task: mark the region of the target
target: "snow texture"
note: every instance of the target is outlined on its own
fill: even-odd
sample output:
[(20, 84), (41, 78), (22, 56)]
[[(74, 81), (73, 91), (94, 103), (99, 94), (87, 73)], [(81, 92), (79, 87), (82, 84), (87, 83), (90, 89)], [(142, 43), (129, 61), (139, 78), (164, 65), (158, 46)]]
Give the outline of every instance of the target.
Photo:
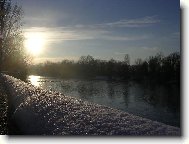
[(181, 134), (180, 129), (175, 127), (166, 125), (162, 123), (143, 118), (115, 109), (109, 107), (96, 104), (74, 98), (75, 97), (66, 96), (58, 92), (53, 92), (49, 90), (44, 90), (10, 76), (2, 74), (2, 77), (8, 90), (11, 97), (10, 101), (13, 105), (13, 112), (12, 117), (20, 129), (24, 134), (35, 135), (115, 135), (138, 136), (180, 136)]

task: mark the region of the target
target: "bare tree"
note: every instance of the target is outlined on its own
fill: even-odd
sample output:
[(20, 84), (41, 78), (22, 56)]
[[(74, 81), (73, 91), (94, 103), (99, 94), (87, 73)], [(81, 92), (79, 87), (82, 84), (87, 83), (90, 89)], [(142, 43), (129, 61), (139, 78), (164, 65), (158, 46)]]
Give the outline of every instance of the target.
[[(24, 39), (22, 33), (22, 28), (21, 30), (22, 23), (23, 11), (21, 7), (16, 4), (12, 4), (11, 0), (0, 0), (0, 70), (2, 70), (5, 65), (7, 68), (9, 63), (9, 66), (15, 66), (15, 64), (19, 64), (20, 66), (26, 63), (27, 59), (26, 55), (25, 55), (23, 43)], [(20, 67), (16, 68), (19, 69)]]
[(124, 62), (126, 65), (130, 65), (130, 59), (129, 54), (125, 54), (124, 58)]

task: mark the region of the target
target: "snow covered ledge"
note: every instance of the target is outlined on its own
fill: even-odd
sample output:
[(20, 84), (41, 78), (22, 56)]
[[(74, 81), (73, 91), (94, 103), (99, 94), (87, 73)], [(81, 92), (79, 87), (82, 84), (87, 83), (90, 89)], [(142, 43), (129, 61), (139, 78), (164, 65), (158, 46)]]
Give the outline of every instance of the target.
[(182, 131), (178, 128), (153, 121), (143, 118), (118, 110), (108, 107), (88, 102), (61, 94), (61, 93), (44, 90), (33, 86), (15, 78), (10, 76), (1, 74), (1, 78), (3, 79), (8, 90), (10, 95), (10, 101), (13, 106), (13, 112), (12, 117), (23, 134), (40, 135), (121, 135), (146, 136), (150, 135), (155, 136), (180, 136)]

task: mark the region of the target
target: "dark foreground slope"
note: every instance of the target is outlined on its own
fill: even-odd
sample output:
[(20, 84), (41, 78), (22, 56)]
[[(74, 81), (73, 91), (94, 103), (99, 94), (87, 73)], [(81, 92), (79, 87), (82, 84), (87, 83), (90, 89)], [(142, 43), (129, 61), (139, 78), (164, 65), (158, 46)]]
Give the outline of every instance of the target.
[(8, 134), (8, 98), (7, 94), (3, 85), (3, 83), (0, 79), (0, 133), (1, 135), (5, 135)]
[(32, 86), (12, 77), (6, 75), (2, 75), (9, 92), (10, 96), (10, 101), (12, 104), (12, 115), (11, 119), (15, 122), (21, 133), (19, 134), (42, 135), (122, 135), (145, 136), (149, 135), (158, 136), (180, 136), (181, 132), (180, 129), (172, 126), (170, 126), (143, 118), (124, 112), (104, 106), (99, 105), (80, 100), (72, 97), (66, 96), (60, 93), (48, 91)]

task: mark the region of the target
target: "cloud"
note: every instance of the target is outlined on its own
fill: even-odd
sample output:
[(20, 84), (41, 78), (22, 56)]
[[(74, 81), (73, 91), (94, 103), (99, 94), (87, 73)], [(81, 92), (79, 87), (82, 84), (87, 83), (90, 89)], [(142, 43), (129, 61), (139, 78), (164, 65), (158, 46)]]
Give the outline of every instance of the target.
[[(41, 35), (49, 43), (56, 43), (66, 41), (75, 40), (73, 41), (80, 40), (95, 40), (93, 39), (101, 40), (122, 41), (134, 41), (141, 40), (149, 38), (149, 36), (145, 35), (132, 35), (126, 34), (128, 35), (120, 34), (115, 34), (115, 28), (129, 28), (144, 27), (149, 26), (153, 24), (159, 23), (161, 21), (156, 17), (158, 16), (146, 16), (146, 17), (135, 19), (120, 19), (122, 20), (106, 23), (97, 24), (85, 25), (79, 24), (70, 26), (52, 27), (47, 27), (43, 26), (39, 27), (27, 27), (24, 29), (25, 37), (28, 38), (26, 33), (37, 33)], [(46, 18), (44, 18), (44, 21), (46, 21)]]
[(27, 34), (30, 33), (37, 33), (41, 35), (49, 42), (60, 42), (70, 40), (85, 40), (94, 39), (94, 35), (97, 33), (102, 33), (102, 31), (91, 31), (87, 32), (87, 31), (84, 32), (72, 29), (68, 29), (67, 27), (53, 27), (55, 28), (47, 27), (32, 27), (30, 28), (24, 29), (25, 36), (27, 39)]
[(116, 35), (110, 30), (105, 29), (108, 28), (132, 27), (143, 27), (160, 22), (160, 20), (158, 20), (156, 16), (155, 16), (148, 17), (150, 16), (142, 18), (136, 19), (122, 19), (122, 20), (109, 23), (96, 24), (90, 25), (82, 25), (78, 24), (78, 25), (63, 27), (65, 26), (59, 27), (32, 27), (26, 28), (24, 29), (25, 35), (26, 37), (28, 32), (29, 33), (39, 33), (44, 36), (45, 39), (50, 42), (59, 42), (71, 40), (84, 40), (99, 39), (108, 40), (129, 41), (145, 39), (148, 37), (146, 36), (142, 36)]
[(100, 38), (105, 40), (120, 41), (130, 41), (143, 40), (149, 38), (149, 37), (144, 35), (140, 36), (115, 36), (111, 35), (113, 36), (109, 35), (104, 35), (106, 36), (101, 36)]
[(157, 16), (146, 16), (146, 17), (134, 19), (120, 19), (122, 20), (106, 23), (95, 24), (89, 25), (85, 25), (79, 24), (75, 26), (77, 27), (81, 27), (79, 28), (83, 27), (98, 28), (135, 28), (144, 27), (151, 26), (153, 24), (159, 23), (160, 21), (161, 20), (157, 19)]
[(147, 35), (125, 35), (116, 35), (111, 31), (109, 31), (101, 29), (80, 28), (70, 27), (32, 27), (30, 28), (25, 28), (24, 30), (24, 34), (27, 39), (30, 32), (31, 33), (37, 33), (37, 34), (42, 36), (48, 43), (56, 43), (66, 41), (75, 40), (73, 41), (80, 40), (101, 40), (120, 41), (132, 41), (141, 40), (149, 38)]

